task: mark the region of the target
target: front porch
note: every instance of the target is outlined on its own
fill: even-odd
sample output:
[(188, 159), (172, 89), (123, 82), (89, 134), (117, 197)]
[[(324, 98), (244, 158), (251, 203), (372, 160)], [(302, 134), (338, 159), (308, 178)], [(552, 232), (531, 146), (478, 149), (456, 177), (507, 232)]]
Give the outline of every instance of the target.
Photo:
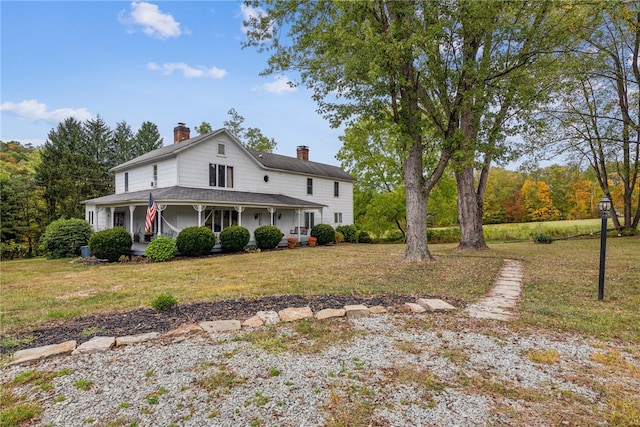
[(152, 192), (157, 208), (157, 213), (153, 222), (150, 236), (145, 236), (145, 221), (149, 191), (113, 195), (91, 200), (86, 202), (87, 219), (96, 231), (117, 226), (121, 226), (131, 233), (137, 248), (143, 248), (146, 239), (164, 235), (176, 238), (180, 231), (190, 226), (204, 226), (210, 228), (217, 235), (226, 227), (237, 225), (247, 228), (251, 234), (250, 245), (255, 244), (253, 231), (260, 226), (273, 225), (279, 228), (283, 234), (283, 245), (288, 237), (292, 237), (301, 242), (306, 241), (308, 232), (314, 224), (323, 222), (323, 205), (281, 195), (271, 194), (238, 192), (210, 189), (189, 189), (181, 187), (159, 188)]

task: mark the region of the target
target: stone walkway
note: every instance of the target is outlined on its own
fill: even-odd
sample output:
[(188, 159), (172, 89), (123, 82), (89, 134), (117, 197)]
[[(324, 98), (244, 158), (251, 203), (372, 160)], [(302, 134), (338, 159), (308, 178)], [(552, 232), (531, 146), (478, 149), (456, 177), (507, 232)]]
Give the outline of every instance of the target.
[(483, 298), (477, 303), (469, 305), (467, 308), (469, 315), (474, 318), (500, 320), (507, 321), (515, 319), (517, 305), (521, 295), (524, 265), (522, 261), (506, 259), (496, 279), (487, 296)]

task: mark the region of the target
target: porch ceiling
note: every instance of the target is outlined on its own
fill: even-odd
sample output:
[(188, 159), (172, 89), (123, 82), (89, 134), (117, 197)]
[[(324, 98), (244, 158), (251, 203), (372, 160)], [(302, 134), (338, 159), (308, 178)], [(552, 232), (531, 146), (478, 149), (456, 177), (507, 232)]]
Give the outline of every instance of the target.
[(173, 186), (174, 187), (161, 188), (116, 194), (83, 201), (82, 204), (93, 204), (100, 206), (146, 205), (151, 192), (157, 204), (176, 205), (187, 205), (196, 204), (242, 206), (269, 207), (302, 208), (315, 208), (320, 209), (327, 206), (279, 194), (242, 192), (216, 189), (192, 188)]

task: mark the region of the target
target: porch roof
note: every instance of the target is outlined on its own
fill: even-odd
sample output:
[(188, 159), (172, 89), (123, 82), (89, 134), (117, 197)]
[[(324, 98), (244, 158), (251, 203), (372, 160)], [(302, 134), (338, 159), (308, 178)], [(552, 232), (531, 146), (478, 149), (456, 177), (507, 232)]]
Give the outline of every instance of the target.
[(311, 202), (279, 194), (243, 192), (216, 189), (192, 188), (177, 186), (161, 188), (150, 190), (144, 190), (110, 195), (82, 201), (81, 204), (93, 204), (99, 206), (147, 205), (151, 192), (157, 204), (178, 205), (205, 204), (215, 206), (227, 205), (231, 206), (278, 207), (286, 208), (319, 209), (326, 207), (326, 205)]

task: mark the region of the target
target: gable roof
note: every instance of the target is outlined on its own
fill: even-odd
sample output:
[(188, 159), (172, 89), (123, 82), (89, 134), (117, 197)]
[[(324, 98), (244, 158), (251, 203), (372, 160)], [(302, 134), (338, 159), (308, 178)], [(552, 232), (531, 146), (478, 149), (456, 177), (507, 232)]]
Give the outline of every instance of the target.
[(354, 178), (339, 167), (321, 163), (301, 160), (296, 157), (290, 157), (266, 152), (262, 152), (250, 149), (246, 149), (264, 168), (294, 172), (311, 175), (334, 178), (344, 180), (354, 181)]
[(244, 146), (234, 135), (224, 128), (221, 128), (209, 133), (156, 149), (112, 168), (109, 172), (116, 172), (123, 171), (131, 167), (157, 161), (165, 158), (172, 157), (185, 150), (213, 137), (223, 134), (227, 136), (243, 150), (263, 168), (318, 176), (350, 181), (356, 181), (353, 177), (337, 166), (314, 162), (301, 160), (296, 157), (292, 157), (249, 149)]

